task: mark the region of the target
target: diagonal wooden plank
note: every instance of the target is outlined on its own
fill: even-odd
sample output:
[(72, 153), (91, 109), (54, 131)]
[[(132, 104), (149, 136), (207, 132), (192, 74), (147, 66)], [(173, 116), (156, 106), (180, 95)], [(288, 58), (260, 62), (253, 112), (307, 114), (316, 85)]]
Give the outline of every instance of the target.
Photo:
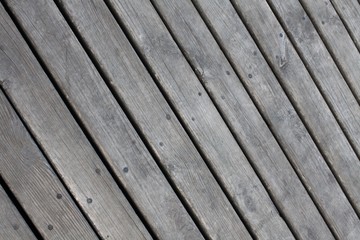
[[(0, 56), (0, 79), (2, 79), (2, 87), (19, 113), (46, 155), (80, 206), (102, 238), (125, 239), (151, 239), (151, 237), (120, 190), (80, 128), (54, 88), (12, 21), (1, 5), (0, 10), (1, 28), (0, 35), (2, 50)], [(102, 174), (98, 174), (96, 169), (100, 169)]]
[[(73, 108), (109, 163), (118, 178), (131, 197), (158, 238), (167, 239), (202, 239), (201, 234), (181, 203), (145, 146), (99, 74), (54, 3), (46, 1), (17, 1), (16, 4), (10, 4), (23, 23), (24, 28), (37, 52), (41, 56), (56, 82), (71, 103)], [(38, 10), (30, 14), (32, 8)], [(42, 24), (34, 24), (40, 19)], [(63, 36), (67, 36), (64, 42)]]
[(284, 239), (293, 236), (277, 212), (266, 192), (226, 125), (204, 89), (159, 17), (149, 1), (134, 1), (122, 1), (118, 8), (120, 20), (124, 25), (140, 53), (142, 57), (156, 77), (155, 79), (165, 93), (184, 124), (218, 177), (236, 205), (238, 209), (245, 217), (256, 237), (263, 238)]
[[(301, 6), (297, 0), (282, 1), (276, 0), (269, 0), (272, 4), (274, 11), (276, 11), (281, 20), (288, 35), (289, 35), (308, 69), (312, 74), (314, 79), (333, 112), (337, 118), (345, 134), (351, 142), (353, 147), (359, 152), (360, 150), (360, 106), (357, 102), (351, 91), (347, 85), (317, 32)], [(350, 147), (348, 151), (339, 151), (334, 149), (331, 151), (324, 151), (325, 156), (335, 162), (339, 159), (347, 159), (345, 155), (349, 155)], [(360, 213), (360, 208), (359, 204), (360, 196), (358, 189), (355, 184), (354, 189), (350, 189), (350, 194), (356, 207), (357, 212)], [(328, 124), (327, 131), (322, 133), (329, 135), (335, 131)], [(352, 153), (353, 162), (357, 162), (356, 156)], [(318, 138), (321, 143), (327, 136), (325, 136)], [(340, 143), (337, 137), (332, 145)], [(336, 128), (338, 132), (341, 132), (339, 128)], [(320, 147), (327, 148), (320, 144)]]
[(4, 190), (0, 184), (0, 239), (23, 240), (33, 240), (37, 239), (25, 221), (9, 198)]
[[(342, 73), (345, 77), (349, 86), (352, 90), (359, 104), (360, 104), (360, 81), (358, 80), (360, 73), (360, 52), (356, 47), (340, 18), (329, 0), (299, 0), (312, 21), (327, 47), (329, 51), (332, 55)], [(343, 1), (347, 3), (350, 1)]]
[[(352, 217), (350, 221), (354, 229), (358, 228), (356, 215), (335, 179), (305, 128), (285, 94), (271, 70), (264, 59), (258, 54), (256, 46), (230, 3), (218, 2), (211, 4), (205, 1), (194, 1), (203, 15), (208, 24), (213, 30), (215, 36), (222, 45), (225, 52), (242, 78), (249, 91), (266, 119), (290, 160), (293, 164), (322, 213), (325, 211), (327, 220), (331, 219), (333, 224), (341, 225), (345, 233), (346, 226), (338, 222), (337, 215), (344, 216), (348, 211), (352, 212)], [(262, 2), (255, 5), (247, 1), (247, 6), (242, 8), (250, 12), (250, 9), (261, 9), (264, 5)], [(271, 30), (273, 26), (266, 25), (269, 21), (265, 16), (257, 17), (257, 21)], [(338, 203), (343, 205), (345, 209), (333, 210)], [(337, 194), (333, 194), (335, 190)], [(267, 39), (262, 36), (262, 39)], [(215, 16), (222, 16), (221, 18)]]
[(127, 110), (135, 125), (143, 135), (153, 153), (165, 169), (170, 178), (190, 210), (207, 236), (213, 238), (220, 236), (229, 239), (250, 238), (249, 234), (218, 184), (207, 167), (197, 150), (184, 130), (166, 101), (148, 73), (108, 9), (102, 1), (82, 2), (70, 1), (59, 1), (59, 4), (82, 38), (93, 58), (96, 61), (115, 94)]
[[(268, 5), (259, 0), (250, 1), (244, 0), (235, 0), (235, 6), (243, 17), (248, 27), (257, 40), (272, 68), (290, 98), (306, 124), (314, 140), (318, 145), (324, 155), (325, 159), (349, 197), (354, 206), (359, 210), (360, 191), (358, 184), (360, 177), (360, 162), (336, 120), (290, 41)], [(286, 140), (294, 153), (294, 157), (304, 156), (301, 164), (304, 168), (303, 174), (307, 177), (309, 185), (313, 191), (314, 197), (318, 198), (319, 206), (333, 232), (340, 238), (355, 236), (357, 231), (360, 235), (360, 220), (344, 195), (338, 184), (329, 177), (331, 173), (323, 160), (319, 160), (320, 155), (313, 152), (308, 146), (312, 138), (304, 138), (299, 139), (293, 138), (294, 141)], [(254, 21), (261, 17), (266, 24)], [(281, 59), (285, 56), (285, 65), (281, 65)], [(312, 172), (316, 168), (323, 171)], [(301, 132), (307, 132), (304, 127)], [(254, 4), (255, 8), (250, 5)]]
[(347, 28), (348, 31), (359, 51), (360, 51), (360, 2), (357, 0), (340, 1), (338, 0), (330, 0), (330, 1), (341, 19), (344, 24)]
[(19, 118), (2, 92), (0, 92), (0, 117), (1, 121), (0, 130), (0, 171), (4, 180), (32, 221), (44, 238), (49, 238), (78, 239), (84, 237), (90, 239), (97, 239), (97, 237), (86, 220), (77, 207), (49, 164), (36, 145)]

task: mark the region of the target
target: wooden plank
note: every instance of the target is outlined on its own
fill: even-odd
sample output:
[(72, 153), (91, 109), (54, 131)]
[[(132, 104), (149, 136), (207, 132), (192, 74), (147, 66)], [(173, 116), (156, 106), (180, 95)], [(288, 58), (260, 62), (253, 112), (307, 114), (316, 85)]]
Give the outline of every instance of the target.
[[(162, 97), (153, 97), (150, 88), (144, 87), (139, 79), (151, 79), (125, 37), (121, 32), (116, 36), (121, 42), (109, 42), (113, 37), (110, 33), (119, 27), (104, 3), (98, 1), (94, 3), (96, 7), (89, 2), (84, 3), (67, 1), (63, 5), (70, 6), (68, 11), (75, 11), (78, 15), (71, 17), (78, 22), (84, 24), (86, 30), (102, 30), (106, 32), (97, 34), (86, 39), (97, 41), (95, 46), (101, 46), (96, 51), (104, 52), (106, 58), (111, 57), (118, 60), (111, 62), (107, 62), (106, 67), (116, 65), (116, 75), (129, 81), (120, 86), (130, 95), (125, 96), (126, 101), (131, 101), (131, 111), (146, 109), (141, 112), (142, 121), (153, 135), (151, 140), (152, 144), (156, 144), (156, 152), (164, 151), (159, 157), (166, 167), (172, 170), (171, 177), (179, 189), (180, 193), (194, 210), (198, 218), (212, 231), (221, 235), (243, 236), (247, 238), (248, 234), (234, 211), (194, 147), (177, 121), (167, 121), (166, 116), (177, 119)], [(42, 19), (46, 12), (50, 12), (51, 21), (56, 13), (51, 4), (40, 4), (36, 7), (36, 2), (28, 5), (22, 5), (23, 9), (41, 9), (43, 13), (37, 16)], [(102, 87), (97, 79), (94, 84), (90, 82), (89, 91)], [(117, 50), (111, 49), (105, 51), (106, 47), (114, 45)], [(160, 106), (153, 107), (155, 102), (163, 102)], [(18, 14), (20, 18), (25, 18), (29, 14)], [(110, 27), (105, 24), (112, 19), (113, 23)], [(164, 117), (164, 121), (157, 120), (162, 114)], [(65, 34), (71, 30), (61, 34), (60, 39), (64, 36), (70, 37)], [(99, 22), (91, 25), (95, 28), (89, 28), (89, 23)], [(103, 40), (102, 36), (110, 36), (111, 38)], [(41, 48), (40, 44), (35, 42), (37, 48)], [(25, 24), (32, 21), (21, 21)], [(125, 57), (120, 61), (119, 56)], [(56, 36), (53, 41), (58, 42)], [(168, 149), (167, 145), (174, 145)], [(155, 139), (162, 136), (161, 140)], [(173, 214), (171, 209), (168, 214)], [(167, 232), (168, 236), (173, 233)], [(54, 67), (51, 67), (55, 74)], [(69, 51), (77, 50), (73, 48)], [(138, 93), (143, 90), (143, 94)], [(184, 229), (184, 234), (188, 230)], [(220, 230), (225, 232), (218, 232)]]
[(49, 164), (36, 145), (19, 118), (14, 111), (2, 92), (0, 92), (0, 117), (1, 121), (0, 130), (0, 155), (1, 173), (2, 177), (9, 187), (38, 230), (44, 238), (54, 238), (77, 239), (84, 237), (91, 239), (96, 239), (97, 237), (86, 220), (77, 207)]
[[(307, 126), (314, 140), (324, 154), (325, 159), (344, 187), (353, 202), (358, 202), (360, 198), (358, 185), (360, 170), (360, 162), (349, 143), (328, 106), (289, 39), (268, 5), (261, 0), (250, 1), (246, 0), (234, 0), (235, 6), (252, 32), (273, 70)], [(310, 136), (306, 132), (305, 127), (293, 126), (293, 136), (283, 134), (282, 141), (288, 145), (290, 158), (298, 159), (302, 158), (301, 162), (296, 163), (299, 168), (303, 168), (303, 173), (312, 192), (329, 226), (340, 239), (348, 237), (349, 233), (360, 232), (360, 221), (355, 212), (332, 175), (321, 155), (317, 150)], [(296, 138), (295, 131), (305, 137)], [(263, 22), (259, 21), (253, 22), (261, 18)]]
[[(342, 22), (329, 0), (322, 1), (318, 0), (317, 1), (309, 0), (299, 0), (312, 21), (334, 59), (337, 63), (339, 68), (340, 69), (357, 100), (360, 104), (360, 82), (358, 78), (360, 74), (360, 54)], [(347, 3), (350, 1), (344, 1)]]
[[(171, 187), (147, 149), (99, 74), (54, 3), (43, 4), (49, 1), (17, 1), (11, 7), (19, 18), (36, 50), (42, 58), (58, 85), (67, 96), (75, 111), (90, 134), (120, 181), (131, 197), (158, 238), (165, 239), (202, 239), (200, 232)], [(32, 8), (37, 9), (32, 15), (28, 13)], [(42, 24), (35, 24), (38, 20), (42, 18)], [(67, 40), (63, 42), (63, 36)]]
[(25, 221), (9, 198), (4, 190), (0, 184), (0, 239), (23, 240), (28, 240), (37, 239), (33, 233)]
[[(209, 4), (205, 1), (194, 1), (208, 24), (213, 30), (215, 36), (222, 45), (225, 52), (240, 76), (266, 119), (290, 160), (302, 179), (313, 198), (322, 212), (326, 214), (327, 221), (332, 220), (333, 224), (340, 225), (337, 221), (337, 215), (344, 216), (345, 212), (350, 211), (353, 217), (350, 221), (356, 227), (356, 215), (340, 188), (335, 179), (295, 111), (282, 89), (274, 75), (264, 59), (259, 53), (257, 47), (229, 2), (218, 2), (213, 4)], [(248, 2), (244, 9), (261, 9), (264, 4), (262, 3), (255, 6)], [(337, 202), (343, 205), (345, 209), (335, 210), (327, 208), (337, 206)], [(258, 16), (257, 21), (262, 24), (270, 22), (268, 20), (258, 21), (263, 18)], [(266, 26), (271, 30), (273, 26)], [(210, 50), (214, 47), (206, 47)], [(329, 199), (336, 202), (328, 202)], [(334, 190), (337, 194), (332, 195)]]
[[(294, 0), (285, 1), (271, 0), (273, 8), (281, 19), (287, 33), (293, 42), (308, 69), (313, 75), (314, 79), (337, 119), (348, 139), (351, 140), (352, 145), (357, 151), (355, 152), (360, 152), (360, 107), (335, 64), (320, 37), (298, 1)], [(341, 155), (336, 151), (338, 155), (334, 155), (335, 152), (325, 154), (326, 157), (333, 158), (333, 161), (339, 161), (336, 159), (344, 159), (345, 153)], [(359, 200), (359, 195), (354, 194), (354, 200), (357, 212), (360, 213)], [(356, 162), (356, 157), (352, 154), (353, 161)], [(331, 134), (332, 129), (329, 129), (328, 134)], [(334, 140), (338, 143), (338, 139)], [(339, 132), (341, 131), (337, 128)]]
[[(244, 217), (255, 236), (261, 239), (281, 239), (292, 238), (292, 234), (280, 216), (263, 186), (212, 102), (208, 95), (184, 57), (149, 1), (138, 1), (122, 1), (118, 13), (128, 32), (148, 66), (155, 75), (155, 79), (160, 86), (190, 134), (224, 186), (238, 210)], [(167, 9), (165, 11), (172, 15), (172, 12)], [(199, 39), (200, 43), (206, 39)]]
[(338, 0), (330, 0), (331, 3), (335, 9), (341, 19), (343, 23), (347, 28), (348, 31), (359, 51), (360, 51), (360, 2), (357, 0), (340, 1)]
[(134, 123), (142, 133), (156, 157), (166, 170), (174, 184), (203, 229), (207, 237), (214, 238), (221, 236), (229, 239), (250, 238), (249, 234), (199, 154), (149, 74), (144, 67), (107, 7), (102, 1), (82, 2), (75, 1), (60, 1), (61, 5), (83, 38), (91, 52), (109, 81), (115, 93), (128, 110)]
[[(42, 69), (11, 20), (1, 5), (0, 11), (1, 27), (0, 35), (2, 48), (0, 56), (0, 79), (2, 79), (2, 87), (21, 116), (44, 152), (80, 206), (102, 238), (125, 239), (152, 239), (123, 194), (88, 141)], [(98, 174), (96, 169), (100, 169), (102, 174)]]
[[(360, 212), (360, 190), (358, 186), (360, 171), (360, 162), (336, 120), (290, 41), (268, 5), (263, 4), (260, 0), (250, 2), (256, 5), (256, 9), (252, 8), (246, 0), (236, 0), (236, 6), (242, 15), (261, 46), (273, 70), (277, 75), (279, 80), (309, 129), (314, 140), (317, 143), (329, 165), (344, 189), (358, 212)], [(326, 167), (323, 161), (318, 161), (317, 165), (323, 172), (322, 184), (317, 183), (311, 173), (312, 167), (307, 170), (310, 181), (318, 186), (321, 195), (320, 199), (325, 203), (325, 208), (322, 210), (330, 226), (341, 236), (346, 236), (351, 228), (360, 229), (360, 223), (358, 218), (354, 212), (350, 218), (348, 211), (351, 212), (351, 207), (344, 197), (338, 198), (343, 195), (336, 182), (326, 176), (332, 173), (324, 171)], [(293, 141), (288, 140), (287, 144), (292, 145), (293, 151), (302, 151), (304, 156), (314, 165), (314, 160), (309, 157), (309, 151), (306, 146), (301, 150), (299, 143), (294, 137)], [(281, 65), (276, 56), (282, 58), (281, 53), (284, 53), (286, 57), (285, 65)], [(259, 22), (252, 23), (253, 20), (263, 18), (267, 24), (263, 24)], [(344, 206), (340, 208), (335, 208), (340, 202)], [(303, 137), (300, 142), (305, 146), (305, 141)], [(329, 197), (337, 201), (329, 201)], [(351, 222), (344, 222), (343, 218)], [(303, 127), (302, 132), (307, 132)], [(333, 194), (332, 198), (328, 193)], [(306, 165), (303, 160), (302, 165)], [(317, 189), (312, 186), (311, 189)], [(313, 155), (317, 160), (316, 155)]]

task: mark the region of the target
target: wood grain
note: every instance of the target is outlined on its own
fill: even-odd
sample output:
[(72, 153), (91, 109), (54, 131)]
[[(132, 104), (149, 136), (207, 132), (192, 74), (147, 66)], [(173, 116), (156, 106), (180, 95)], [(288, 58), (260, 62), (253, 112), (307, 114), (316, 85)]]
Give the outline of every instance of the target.
[[(279, 138), (288, 150), (288, 155), (293, 159), (302, 159), (295, 164), (297, 168), (302, 169), (301, 173), (304, 177), (304, 181), (308, 187), (330, 227), (338, 238), (353, 238), (360, 233), (360, 221), (358, 217), (329, 169), (328, 164), (354, 203), (357, 203), (360, 199), (358, 184), (360, 173), (360, 162), (328, 106), (296, 51), (283, 29), (268, 5), (261, 0), (234, 0), (235, 6), (246, 23), (246, 25), (253, 34), (282, 86), (283, 87), (311, 133), (311, 137), (303, 125), (298, 125), (294, 122), (289, 125), (291, 132), (284, 130)], [(327, 164), (322, 157), (311, 138), (312, 136), (324, 155)], [(280, 62), (284, 55), (286, 61), (283, 66)], [(259, 19), (263, 21), (254, 21)]]
[[(299, 52), (301, 57), (309, 71), (313, 74), (313, 79), (317, 84), (328, 104), (332, 110), (348, 139), (351, 140), (352, 145), (359, 153), (360, 147), (360, 106), (357, 102), (338, 69), (313, 25), (299, 3), (295, 0), (284, 1), (274, 0), (269, 0), (272, 4), (274, 9), (280, 17), (284, 25), (285, 30)], [(325, 156), (334, 161), (339, 161), (336, 159), (347, 159), (344, 152), (328, 152)], [(350, 194), (356, 204), (356, 209), (359, 214), (360, 209), (358, 200), (360, 195), (355, 195), (359, 193), (354, 192)], [(356, 162), (356, 157), (352, 154), (353, 161)], [(328, 129), (328, 135), (330, 132), (334, 129)], [(334, 140), (338, 143), (338, 138)]]
[[(149, 234), (122, 193), (85, 136), (42, 69), (6, 12), (1, 6), (0, 10), (1, 26), (1, 33), (0, 77), (3, 81), (2, 87), (21, 116), (31, 132), (59, 175), (67, 186), (69, 190), (102, 238), (113, 239), (152, 239)], [(97, 174), (95, 169), (100, 169), (101, 175)]]
[[(16, 4), (10, 4), (23, 24), (24, 28), (36, 50), (42, 58), (58, 85), (71, 104), (73, 108), (92, 137), (120, 181), (131, 197), (158, 238), (165, 239), (202, 239), (201, 234), (176, 195), (147, 149), (99, 74), (54, 3), (45, 3), (49, 1), (16, 1)], [(33, 8), (37, 10), (29, 14)], [(41, 19), (41, 23), (34, 24)]]
[(330, 0), (331, 5), (332, 4), (343, 23), (347, 28), (348, 31), (359, 51), (360, 51), (360, 2), (357, 0), (339, 1), (341, 0)]
[(0, 162), (1, 166), (0, 171), (3, 178), (27, 214), (44, 238), (57, 238), (61, 236), (64, 239), (77, 239), (83, 237), (90, 239), (97, 239), (96, 235), (80, 211), (77, 207), (49, 164), (36, 145), (19, 118), (2, 92), (0, 92), (0, 117), (1, 121), (0, 130)]
[(9, 198), (4, 190), (0, 184), (0, 239), (23, 240), (33, 240), (37, 239), (25, 221)]
[[(215, 36), (221, 44), (228, 57), (233, 63), (235, 68), (263, 114), (293, 165), (301, 177), (307, 188), (322, 211), (329, 211), (327, 207), (329, 198), (328, 194), (335, 190), (339, 195), (333, 195), (330, 199), (335, 199), (345, 206), (346, 209), (353, 212), (353, 226), (356, 230), (356, 215), (334, 178), (303, 124), (289, 101), (271, 70), (262, 57), (247, 31), (239, 18), (230, 3), (223, 3), (209, 4), (205, 1), (194, 1), (208, 24), (213, 30)], [(239, 9), (246, 9), (249, 13), (251, 9), (261, 9), (264, 5), (263, 3), (254, 5), (253, 3), (247, 2), (247, 7), (243, 6)], [(337, 213), (343, 216), (347, 211), (340, 211), (334, 214), (330, 211), (332, 221), (336, 224), (342, 225), (337, 222)], [(270, 29), (272, 27), (265, 25), (270, 21), (258, 15), (256, 21)], [(322, 229), (319, 234), (326, 234), (321, 237), (327, 238), (328, 230)], [(269, 37), (256, 36), (269, 42)], [(283, 57), (281, 63), (283, 67), (287, 57)], [(304, 234), (302, 237), (308, 238), (305, 232), (298, 234)], [(318, 186), (329, 187), (326, 189)], [(214, 16), (222, 16), (221, 18)]]
[[(322, 1), (320, 0), (312, 1), (314, 0), (299, 0), (312, 21), (334, 59), (337, 63), (340, 70), (345, 77), (357, 100), (360, 104), (360, 81), (358, 80), (360, 73), (360, 54), (340, 18), (329, 0)], [(347, 3), (351, 1), (346, 1)]]
[[(125, 27), (142, 58), (154, 74), (154, 79), (165, 94), (200, 150), (210, 165), (231, 197), (238, 210), (249, 224), (256, 237), (263, 239), (284, 239), (293, 237), (291, 233), (275, 207), (245, 156), (209, 97), (207, 92), (201, 84), (174, 41), (149, 1), (122, 1), (124, 6), (119, 15)], [(172, 9), (167, 8), (163, 10), (174, 19), (180, 19)], [(193, 16), (189, 15), (185, 17), (192, 21)], [(199, 37), (199, 43), (207, 40)], [(167, 1), (171, 6), (175, 1)], [(177, 11), (185, 13), (184, 8)], [(129, 9), (137, 9), (133, 12)]]
[[(164, 98), (128, 41), (118, 24), (105, 4), (101, 1), (86, 2), (72, 1), (58, 1), (87, 45), (95, 60), (99, 65), (111, 87), (120, 101), (128, 111), (133, 123), (143, 135), (151, 150), (164, 168), (181, 196), (207, 236), (214, 238), (221, 236), (229, 239), (250, 238), (249, 234), (199, 154)], [(173, 50), (168, 48), (169, 52)]]

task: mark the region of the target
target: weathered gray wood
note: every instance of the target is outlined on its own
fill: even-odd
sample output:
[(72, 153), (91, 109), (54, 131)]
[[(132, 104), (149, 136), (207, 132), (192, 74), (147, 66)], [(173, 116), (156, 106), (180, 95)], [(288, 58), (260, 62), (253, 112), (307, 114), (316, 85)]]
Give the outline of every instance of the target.
[[(0, 76), (3, 88), (22, 117), (44, 152), (74, 197), (102, 238), (123, 239), (152, 239), (143, 225), (94, 150), (64, 104), (44, 72), (1, 5), (0, 12), (1, 26), (0, 37), (1, 41), (0, 66)], [(101, 170), (101, 174), (97, 174), (97, 169)]]
[(219, 236), (229, 239), (250, 238), (249, 234), (217, 183), (189, 138), (147, 71), (134, 51), (107, 7), (102, 1), (82, 2), (75, 1), (60, 1), (60, 3), (88, 45), (90, 50), (106, 75), (119, 98), (127, 108), (135, 123), (143, 134), (155, 154), (163, 165), (182, 196), (191, 209), (206, 234), (212, 238)]
[[(280, 143), (302, 179), (323, 213), (325, 212), (327, 220), (336, 226), (343, 224), (338, 222), (337, 216), (342, 216), (349, 211), (353, 213), (350, 221), (353, 228), (357, 228), (357, 220), (356, 215), (340, 188), (335, 179), (295, 111), (265, 61), (260, 55), (255, 44), (239, 18), (229, 2), (219, 2), (211, 4), (205, 1), (194, 1), (203, 15), (205, 19), (214, 31), (215, 35), (221, 43), (228, 56), (234, 64), (234, 66), (265, 117), (272, 128)], [(261, 9), (264, 3), (254, 5), (249, 1), (244, 9)], [(260, 21), (258, 17), (256, 21), (270, 29), (272, 28), (263, 22), (269, 23), (269, 20)], [(337, 204), (343, 205), (345, 209), (340, 209), (333, 210)], [(208, 47), (208, 49), (213, 49), (213, 47)]]
[[(360, 179), (360, 162), (314, 82), (290, 41), (268, 5), (259, 0), (250, 1), (246, 0), (235, 0), (236, 7), (247, 23), (267, 57), (272, 68), (281, 83), (309, 129), (313, 138), (323, 153), (328, 164), (337, 176), (359, 213), (360, 189), (358, 184)], [(333, 177), (318, 153), (310, 147), (312, 142), (304, 127), (300, 127), (293, 123), (292, 136), (286, 131), (278, 138), (285, 144), (284, 148), (289, 148), (288, 155), (302, 160), (296, 167), (304, 167), (304, 173), (314, 194), (322, 203), (319, 207), (323, 213), (329, 225), (340, 238), (348, 237), (349, 232), (360, 234), (360, 221)], [(258, 19), (262, 19), (267, 24), (261, 23)], [(284, 56), (286, 62), (281, 62)], [(296, 134), (301, 135), (297, 139)], [(252, 7), (252, 3), (256, 8)]]
[(328, 104), (337, 118), (347, 137), (351, 142), (356, 151), (360, 153), (360, 107), (333, 60), (313, 25), (297, 0), (290, 0), (286, 1), (276, 0), (268, 0), (272, 5), (277, 14), (283, 23), (287, 33), (293, 41), (293, 43), (300, 53), (300, 56), (309, 70), (313, 75), (313, 79), (317, 84)]
[(330, 1), (333, 5), (345, 26), (346, 26), (348, 31), (359, 51), (360, 51), (360, 2), (357, 0), (349, 0), (345, 1), (337, 0), (330, 0)]
[[(149, 1), (136, 1), (121, 1), (121, 6), (117, 8), (120, 18), (148, 65), (155, 74), (157, 81), (178, 113), (184, 125), (197, 143), (203, 154), (211, 165), (224, 186), (230, 194), (234, 203), (250, 225), (255, 235), (261, 239), (284, 239), (293, 237), (285, 223), (280, 217), (261, 183), (224, 122), (204, 89), (164, 25)], [(199, 37), (199, 41), (205, 41)]]
[(0, 239), (23, 240), (28, 240), (37, 239), (33, 233), (25, 221), (9, 198), (4, 190), (0, 184)]
[(44, 238), (78, 239), (84, 237), (90, 239), (96, 239), (97, 237), (88, 223), (77, 207), (49, 164), (36, 145), (19, 118), (14, 111), (2, 92), (0, 92), (0, 118), (1, 122), (0, 127), (0, 171), (3, 178), (21, 205)]
[[(337, 63), (340, 70), (341, 70), (353, 92), (358, 102), (360, 103), (360, 83), (359, 79), (360, 73), (360, 54), (342, 22), (329, 0), (299, 0), (314, 24), (332, 56)], [(348, 0), (343, 2), (348, 4)]]
[[(300, 54), (309, 71), (312, 72), (314, 81), (316, 81), (324, 97), (333, 111), (344, 131), (346, 135), (358, 152), (360, 151), (360, 107), (335, 64), (317, 32), (301, 6), (297, 0), (282, 1), (278, 0), (269, 0), (272, 4), (274, 9), (281, 18), (286, 30)], [(325, 152), (326, 157), (336, 162), (339, 159), (346, 159), (345, 156), (350, 152), (338, 152), (335, 148), (333, 152)], [(355, 192), (353, 194), (357, 212), (360, 213), (360, 202), (359, 188), (355, 185)], [(328, 129), (328, 134), (332, 134), (335, 129)], [(340, 142), (336, 137), (333, 144), (337, 144)], [(356, 157), (352, 154), (353, 161), (356, 162)], [(327, 137), (324, 136), (318, 140), (322, 141)], [(336, 131), (340, 132), (339, 127)], [(326, 146), (319, 145), (325, 148), (327, 147)]]
[[(19, 18), (36, 50), (42, 58), (58, 85), (67, 96), (75, 111), (113, 169), (117, 176), (152, 228), (157, 237), (164, 239), (202, 239), (201, 234), (171, 187), (132, 126), (112, 94), (104, 82), (54, 3), (47, 1), (18, 1), (10, 4)], [(31, 14), (27, 13), (32, 9), (37, 9)], [(36, 24), (40, 18), (42, 24)]]

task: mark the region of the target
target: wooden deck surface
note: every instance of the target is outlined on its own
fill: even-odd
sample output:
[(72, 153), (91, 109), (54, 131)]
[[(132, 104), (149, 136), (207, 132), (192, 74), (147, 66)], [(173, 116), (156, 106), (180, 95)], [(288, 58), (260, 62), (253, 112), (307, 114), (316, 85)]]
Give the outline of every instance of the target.
[(355, 0), (224, 0), (1, 0), (0, 9), (0, 240), (15, 239), (111, 239), (117, 240), (158, 239), (227, 239), (289, 240), (293, 239), (360, 240), (360, 3)]

